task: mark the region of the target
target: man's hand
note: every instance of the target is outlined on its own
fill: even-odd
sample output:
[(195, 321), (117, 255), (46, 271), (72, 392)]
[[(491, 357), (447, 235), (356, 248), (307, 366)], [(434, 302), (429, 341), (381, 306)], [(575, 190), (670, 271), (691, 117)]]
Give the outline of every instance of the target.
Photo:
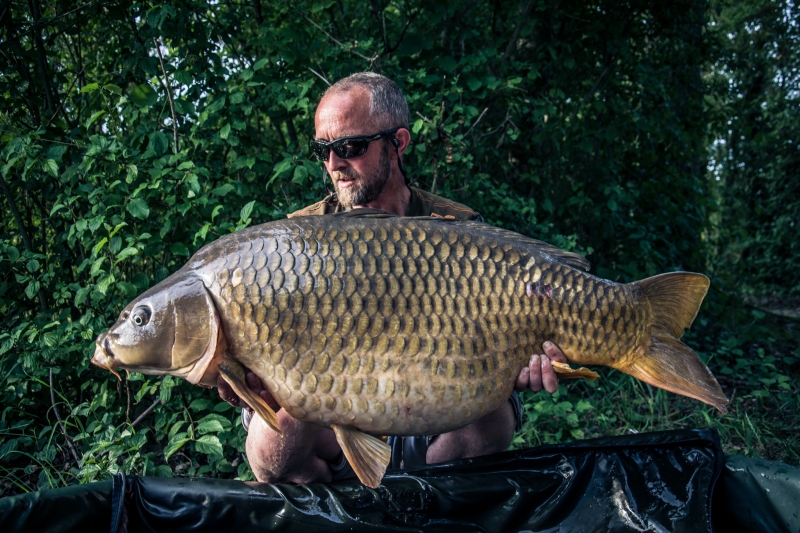
[[(277, 413), (281, 408), (264, 386), (260, 378), (254, 373), (248, 370), (246, 374), (246, 378), (248, 386), (253, 392), (257, 394)], [(217, 379), (218, 392), (220, 397), (234, 407), (241, 407), (246, 409), (252, 411), (246, 402), (242, 401), (236, 393), (226, 381), (220, 375)]]
[(515, 386), (516, 391), (522, 391), (528, 389), (537, 392), (543, 389), (552, 394), (558, 389), (558, 378), (551, 364), (551, 360), (564, 363), (568, 362), (562, 351), (556, 345), (548, 341), (543, 344), (544, 354), (535, 354), (531, 357), (530, 362), (528, 367), (523, 368), (518, 377)]

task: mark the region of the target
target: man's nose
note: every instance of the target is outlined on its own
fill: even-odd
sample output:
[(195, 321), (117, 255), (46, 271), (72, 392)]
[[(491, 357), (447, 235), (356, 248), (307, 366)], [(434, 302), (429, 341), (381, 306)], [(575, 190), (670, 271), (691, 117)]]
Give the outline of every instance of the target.
[(345, 168), (349, 163), (345, 160), (337, 156), (333, 150), (330, 150), (329, 153), (328, 160), (325, 164), (329, 173)]

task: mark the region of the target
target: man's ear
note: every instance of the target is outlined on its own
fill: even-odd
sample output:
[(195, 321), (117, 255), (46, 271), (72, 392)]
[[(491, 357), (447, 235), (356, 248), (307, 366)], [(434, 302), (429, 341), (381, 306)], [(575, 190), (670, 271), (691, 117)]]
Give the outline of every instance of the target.
[(405, 150), (410, 144), (410, 134), (409, 130), (404, 128), (400, 128), (397, 132), (395, 132), (394, 136), (398, 142), (396, 146), (398, 155), (402, 156)]

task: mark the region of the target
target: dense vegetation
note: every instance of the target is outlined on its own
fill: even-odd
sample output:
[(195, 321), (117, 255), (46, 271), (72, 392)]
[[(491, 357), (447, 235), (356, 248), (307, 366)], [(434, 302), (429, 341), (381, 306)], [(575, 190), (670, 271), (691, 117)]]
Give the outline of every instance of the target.
[(51, 2), (16, 0), (0, 6), (0, 156), (0, 495), (101, 479), (121, 469), (146, 475), (252, 476), (242, 453), (245, 435), (233, 410), (213, 393), (175, 380), (131, 374), (119, 382), (109, 373), (88, 365), (94, 341), (130, 299), (181, 266), (194, 251), (217, 237), (252, 224), (279, 218), (325, 195), (320, 166), (308, 153), (316, 101), (329, 82), (356, 71), (375, 69), (396, 80), (406, 92), (412, 113), (413, 145), (406, 163), (414, 184), (471, 205), (492, 222), (587, 254), (598, 275), (623, 282), (678, 268), (711, 274), (712, 290), (688, 341), (711, 366), (732, 402), (729, 416), (607, 371), (599, 383), (563, 386), (557, 395), (527, 395), (528, 424), (515, 443), (529, 445), (637, 431), (689, 427), (716, 427), (727, 451), (800, 463), (797, 322), (744, 304), (798, 306), (800, 253), (795, 224), (800, 222), (798, 39), (799, 17), (795, 3), (764, 0), (696, 2), (539, 1), (485, 2), (394, 0), (310, 0), (291, 2)]

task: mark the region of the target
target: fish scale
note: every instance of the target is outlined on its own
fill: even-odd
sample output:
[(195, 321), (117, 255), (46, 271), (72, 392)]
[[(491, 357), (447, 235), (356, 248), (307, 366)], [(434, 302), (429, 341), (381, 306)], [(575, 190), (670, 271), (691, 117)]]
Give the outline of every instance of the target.
[[(110, 330), (98, 337), (92, 363), (112, 371), (119, 368), (184, 377), (193, 383), (214, 384), (218, 374), (278, 432), (276, 413), (246, 386), (244, 366), (257, 374), (276, 401), (294, 418), (333, 427), (337, 440), (362, 481), (377, 487), (388, 463), (388, 446), (365, 433), (384, 435), (438, 434), (462, 427), (493, 411), (507, 400), (521, 370), (547, 339), (556, 343), (572, 363), (607, 365), (661, 388), (699, 399), (724, 412), (728, 402), (713, 376), (693, 351), (678, 340), (694, 319), (708, 287), (708, 277), (678, 271), (623, 285), (588, 275), (586, 259), (539, 241), (475, 221), (455, 221), (426, 217), (397, 217), (362, 209), (332, 216), (295, 218), (254, 227), (223, 237), (199, 250), (183, 268), (130, 303)], [(574, 370), (553, 364), (560, 377), (592, 377), (587, 369)]]

